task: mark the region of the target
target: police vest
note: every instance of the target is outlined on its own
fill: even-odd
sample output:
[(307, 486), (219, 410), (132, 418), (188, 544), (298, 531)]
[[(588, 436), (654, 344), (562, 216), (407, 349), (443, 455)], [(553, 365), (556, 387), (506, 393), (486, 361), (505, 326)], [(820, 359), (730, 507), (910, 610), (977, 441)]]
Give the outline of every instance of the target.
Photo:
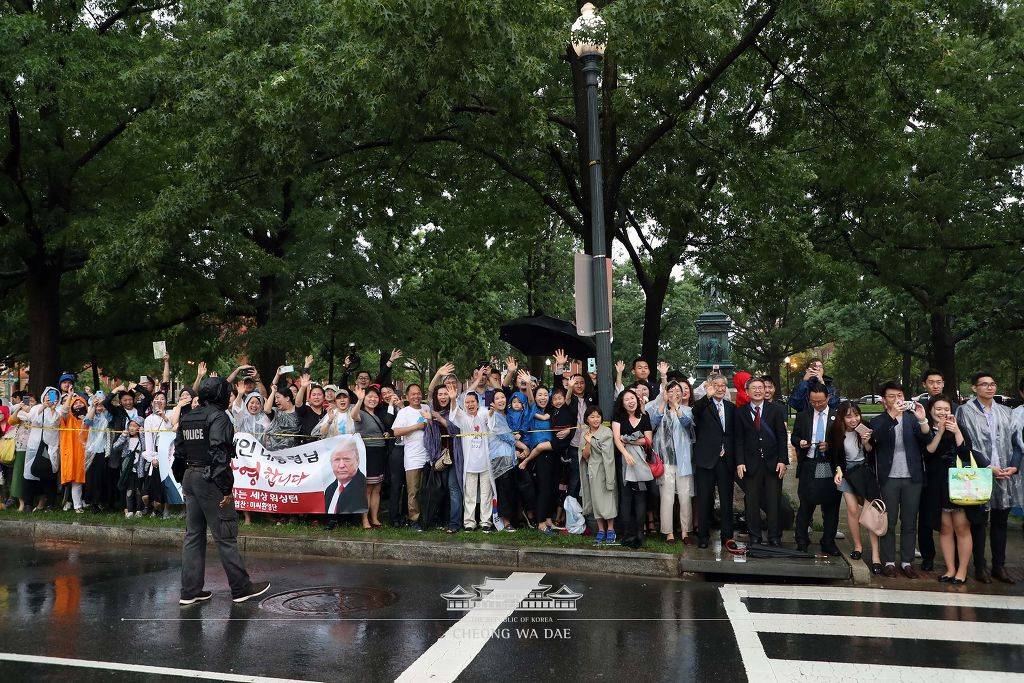
[(186, 465), (204, 467), (212, 464), (209, 446), (209, 433), (210, 429), (207, 409), (199, 408), (191, 411), (180, 419), (179, 429), (184, 439), (184, 457)]

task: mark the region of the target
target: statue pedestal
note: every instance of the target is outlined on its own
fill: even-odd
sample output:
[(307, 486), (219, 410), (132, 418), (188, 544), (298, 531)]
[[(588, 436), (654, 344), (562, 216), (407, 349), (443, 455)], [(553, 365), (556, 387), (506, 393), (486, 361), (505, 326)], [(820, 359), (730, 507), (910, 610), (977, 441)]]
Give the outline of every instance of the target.
[(718, 371), (731, 380), (735, 367), (731, 359), (731, 348), (729, 337), (732, 323), (730, 318), (725, 314), (720, 312), (705, 312), (698, 317), (695, 324), (698, 336), (698, 362), (695, 368), (696, 382), (702, 382), (706, 380), (709, 373), (718, 365)]

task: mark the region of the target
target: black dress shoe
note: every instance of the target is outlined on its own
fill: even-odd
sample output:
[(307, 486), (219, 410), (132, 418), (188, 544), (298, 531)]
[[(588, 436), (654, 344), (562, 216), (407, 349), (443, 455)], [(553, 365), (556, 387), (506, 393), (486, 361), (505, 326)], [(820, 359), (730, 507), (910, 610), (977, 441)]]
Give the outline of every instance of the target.
[(989, 571), (985, 568), (975, 569), (975, 579), (981, 583), (988, 584), (992, 584), (992, 577)]
[(1004, 583), (1012, 584), (1016, 583), (1014, 579), (1007, 573), (1004, 567), (994, 567), (991, 572), (992, 577)]
[(849, 558), (852, 560), (860, 560), (862, 557), (862, 551), (855, 550), (850, 553)]
[(934, 565), (933, 560), (923, 560), (919, 568), (923, 571), (929, 571), (927, 572), (933, 571)]
[(838, 547), (834, 545), (832, 546), (822, 546), (822, 552), (830, 556), (836, 557), (840, 557), (843, 555)]
[(702, 549), (706, 549), (710, 546), (708, 541), (699, 541), (698, 546), (698, 547)]
[(799, 552), (807, 552), (808, 550), (808, 544), (798, 542), (796, 547)]
[(777, 539), (772, 539), (768, 541), (768, 546), (770, 547), (774, 547), (776, 548), (781, 547), (781, 541)]

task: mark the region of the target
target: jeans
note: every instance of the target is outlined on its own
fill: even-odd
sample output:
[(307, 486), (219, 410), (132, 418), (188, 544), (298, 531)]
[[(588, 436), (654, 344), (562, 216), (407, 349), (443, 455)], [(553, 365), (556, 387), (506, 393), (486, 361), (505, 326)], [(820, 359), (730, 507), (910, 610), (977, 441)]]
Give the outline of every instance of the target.
[(990, 532), (990, 540), (992, 555), (992, 569), (1005, 567), (1009, 509), (985, 511), (979, 508), (970, 518), (973, 544), (973, 555), (976, 571), (987, 568), (985, 553), (986, 532)]
[(459, 483), (458, 473), (455, 466), (453, 465), (447, 469), (447, 486), (449, 494), (449, 519), (448, 528), (452, 530), (458, 530), (462, 527), (463, 519), (463, 493)]
[(566, 480), (567, 484), (567, 495), (574, 497), (576, 500), (581, 502), (581, 488), (579, 458), (579, 448), (570, 446), (566, 451), (565, 455), (569, 460)]
[(882, 498), (887, 508), (888, 524), (887, 533), (881, 537), (880, 550), (882, 562), (887, 564), (896, 562), (896, 528), (898, 519), (900, 527), (900, 564), (913, 564), (917, 539), (916, 526), (923, 483), (915, 483), (909, 478), (888, 478), (881, 486)]
[(537, 483), (536, 521), (540, 522), (549, 519), (554, 520), (557, 505), (558, 473), (559, 456), (553, 451), (546, 451), (538, 455), (536, 459)]
[(401, 526), (403, 522), (403, 494), (405, 483), (404, 450), (403, 445), (395, 445), (391, 450), (388, 459), (388, 472), (390, 483), (388, 502), (388, 521), (391, 526)]
[(206, 533), (208, 526), (217, 544), (219, 556), (230, 586), (233, 599), (249, 593), (252, 585), (237, 548), (237, 514), (232, 500), (225, 508), (218, 507), (224, 496), (215, 485), (204, 478), (202, 470), (191, 468), (185, 472), (182, 486), (186, 508), (186, 531), (182, 554), (182, 598), (194, 598), (203, 590), (205, 573)]

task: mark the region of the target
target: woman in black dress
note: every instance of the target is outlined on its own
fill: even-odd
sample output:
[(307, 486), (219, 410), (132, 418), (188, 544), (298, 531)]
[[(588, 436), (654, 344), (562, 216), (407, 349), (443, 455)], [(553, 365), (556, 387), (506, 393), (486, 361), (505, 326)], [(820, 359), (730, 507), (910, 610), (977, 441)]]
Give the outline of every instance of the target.
[(372, 386), (364, 390), (356, 388), (355, 393), (358, 399), (350, 413), (356, 427), (356, 432), (363, 438), (366, 454), (366, 474), (368, 511), (363, 516), (363, 529), (380, 528), (379, 514), (381, 490), (388, 447), (386, 440), (390, 435), (390, 427), (394, 417), (385, 411), (376, 411), (382, 400), (380, 391)]
[[(960, 429), (954, 417), (950, 399), (943, 395), (937, 395), (926, 406), (931, 429), (931, 440), (926, 447), (928, 480), (926, 485), (942, 492), (941, 499), (941, 521), (940, 544), (946, 567), (946, 572), (937, 579), (941, 582), (961, 585), (965, 583), (973, 547), (970, 527), (965, 508), (950, 502), (948, 479), (949, 469), (957, 467), (957, 457), (963, 466), (969, 466), (971, 447), (969, 439)], [(931, 514), (935, 511), (922, 509), (921, 514)], [(959, 557), (960, 565), (956, 564), (955, 557)]]

